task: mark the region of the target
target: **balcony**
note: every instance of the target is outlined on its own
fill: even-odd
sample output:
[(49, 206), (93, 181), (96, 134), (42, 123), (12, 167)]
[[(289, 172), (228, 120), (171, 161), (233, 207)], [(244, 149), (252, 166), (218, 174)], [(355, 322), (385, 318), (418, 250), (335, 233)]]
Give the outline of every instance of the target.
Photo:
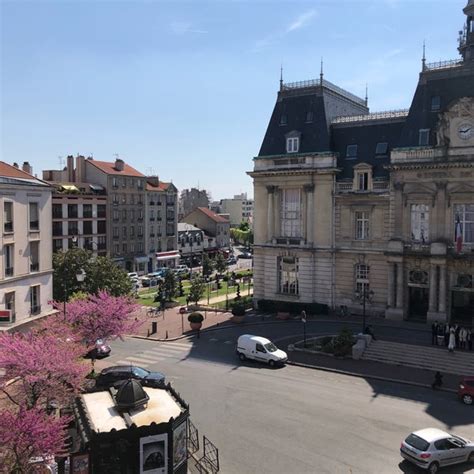
[(14, 273), (14, 267), (5, 267), (5, 277), (13, 277)]
[(328, 169), (337, 167), (337, 154), (330, 152), (325, 152), (323, 153), (290, 153), (282, 155), (277, 155), (254, 158), (254, 172), (279, 171), (284, 172), (290, 170), (295, 170)]
[(37, 315), (41, 313), (41, 305), (33, 305), (35, 306), (31, 306), (30, 311), (30, 315)]
[(33, 272), (38, 272), (39, 270), (39, 262), (35, 262), (30, 264), (30, 271)]

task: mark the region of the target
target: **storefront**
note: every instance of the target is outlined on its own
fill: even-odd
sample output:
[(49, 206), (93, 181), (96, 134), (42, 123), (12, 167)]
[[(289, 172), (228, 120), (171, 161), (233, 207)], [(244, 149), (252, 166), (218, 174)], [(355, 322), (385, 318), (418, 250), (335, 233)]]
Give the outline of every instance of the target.
[(180, 256), (179, 251), (174, 250), (172, 251), (160, 252), (156, 253), (156, 269), (163, 268), (174, 268), (178, 263)]

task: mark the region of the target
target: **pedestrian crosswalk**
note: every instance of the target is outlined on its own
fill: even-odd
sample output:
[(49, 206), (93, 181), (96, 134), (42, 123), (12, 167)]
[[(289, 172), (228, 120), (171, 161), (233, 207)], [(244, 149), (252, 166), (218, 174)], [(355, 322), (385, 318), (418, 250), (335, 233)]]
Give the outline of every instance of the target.
[(181, 360), (187, 356), (193, 346), (192, 344), (184, 342), (159, 342), (151, 349), (139, 351), (134, 354), (115, 362), (116, 365), (137, 365), (145, 368), (158, 362), (168, 359), (174, 359)]

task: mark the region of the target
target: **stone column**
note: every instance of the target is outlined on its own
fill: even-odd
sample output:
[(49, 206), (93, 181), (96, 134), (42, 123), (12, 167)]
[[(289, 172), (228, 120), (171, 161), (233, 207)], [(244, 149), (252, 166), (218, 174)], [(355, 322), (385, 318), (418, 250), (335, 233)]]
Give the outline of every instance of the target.
[(446, 312), (446, 291), (447, 283), (446, 281), (447, 277), (446, 266), (444, 265), (440, 265), (439, 294), (439, 306), (438, 310), (441, 314)]
[(432, 264), (430, 265), (429, 288), (429, 312), (436, 312), (437, 310), (437, 265)]
[(314, 184), (309, 184), (304, 186), (304, 190), (306, 194), (306, 216), (305, 220), (306, 228), (306, 240), (309, 244), (313, 242), (313, 217), (314, 208), (313, 204), (314, 198)]
[(403, 309), (403, 305), (404, 285), (404, 275), (403, 262), (399, 262), (398, 264), (397, 262), (397, 279), (396, 302), (396, 308), (399, 309)]
[(403, 239), (403, 211), (404, 213), (403, 195), (404, 183), (400, 182), (396, 182), (393, 184), (394, 192), (394, 197), (393, 210), (394, 214), (393, 229), (393, 237), (397, 239)]
[(394, 307), (395, 282), (395, 264), (393, 263), (388, 263), (388, 288), (387, 301), (387, 305), (390, 309)]
[(276, 186), (266, 186), (267, 192), (267, 241), (271, 241), (274, 236), (274, 197)]

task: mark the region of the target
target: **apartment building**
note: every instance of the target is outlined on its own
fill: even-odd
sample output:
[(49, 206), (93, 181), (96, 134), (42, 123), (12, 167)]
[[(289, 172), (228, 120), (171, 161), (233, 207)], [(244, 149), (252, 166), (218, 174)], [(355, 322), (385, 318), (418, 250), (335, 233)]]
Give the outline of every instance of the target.
[(252, 223), (253, 215), (253, 200), (248, 198), (246, 193), (236, 195), (232, 198), (224, 199), (220, 200), (219, 214), (228, 214), (231, 227), (238, 227), (243, 222)]
[(16, 165), (12, 166), (0, 160), (0, 206), (2, 210), (0, 240), (1, 257), (0, 262), (0, 329), (7, 329), (16, 325), (51, 314), (52, 309), (50, 302), (52, 298), (52, 227), (51, 223), (52, 201), (52, 188), (45, 182), (34, 177), (30, 166), (26, 161), (21, 169)]

